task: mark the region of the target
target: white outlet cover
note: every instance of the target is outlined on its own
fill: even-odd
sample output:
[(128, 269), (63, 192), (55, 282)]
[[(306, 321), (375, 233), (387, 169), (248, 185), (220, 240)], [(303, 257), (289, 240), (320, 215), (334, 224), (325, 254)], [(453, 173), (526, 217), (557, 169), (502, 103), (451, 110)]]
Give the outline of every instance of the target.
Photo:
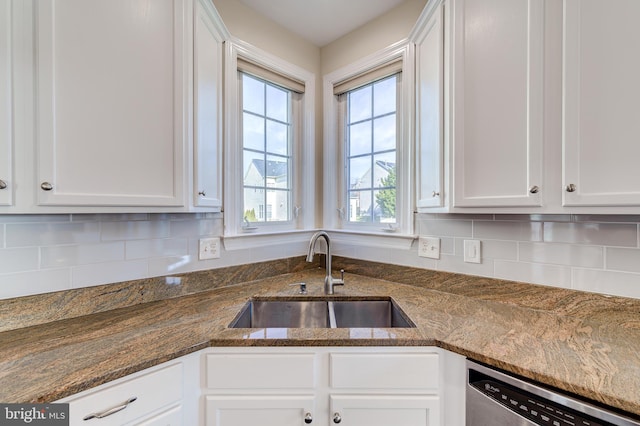
[(471, 263), (481, 263), (481, 240), (464, 240), (464, 262)]
[(418, 252), (418, 256), (435, 259), (440, 259), (440, 238), (424, 237), (420, 237), (419, 239)]
[(203, 238), (199, 240), (199, 260), (203, 260), (220, 258), (220, 238)]

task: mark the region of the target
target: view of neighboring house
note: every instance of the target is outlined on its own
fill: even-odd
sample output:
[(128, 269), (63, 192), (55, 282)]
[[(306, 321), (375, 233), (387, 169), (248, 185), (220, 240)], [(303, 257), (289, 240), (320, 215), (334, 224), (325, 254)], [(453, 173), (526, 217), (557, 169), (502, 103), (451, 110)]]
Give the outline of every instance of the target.
[(249, 164), (245, 172), (244, 179), (244, 204), (245, 216), (251, 221), (265, 222), (266, 221), (285, 221), (289, 220), (287, 213), (289, 200), (288, 179), (289, 174), (287, 162), (281, 161), (266, 161), (262, 159), (253, 159)]
[[(379, 160), (375, 160), (373, 168), (368, 169), (361, 177), (356, 179), (351, 182), (349, 193), (349, 221), (359, 222), (366, 221), (377, 221), (385, 223), (395, 223), (395, 217), (386, 217), (376, 199), (376, 194), (383, 192), (376, 189), (384, 186), (383, 182), (396, 167), (396, 163)], [(392, 196), (395, 197), (395, 188), (386, 190), (392, 192)]]

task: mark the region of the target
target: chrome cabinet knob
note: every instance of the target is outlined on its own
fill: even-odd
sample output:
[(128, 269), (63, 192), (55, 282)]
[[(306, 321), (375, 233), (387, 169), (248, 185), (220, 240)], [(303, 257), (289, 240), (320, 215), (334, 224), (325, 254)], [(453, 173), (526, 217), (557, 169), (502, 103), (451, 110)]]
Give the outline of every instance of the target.
[(341, 423), (342, 419), (339, 413), (336, 412), (335, 414), (334, 412), (333, 421), (336, 425), (337, 424)]
[(304, 422), (307, 424), (311, 424), (313, 420), (311, 413), (306, 413), (304, 418)]
[(204, 190), (201, 191), (200, 192), (199, 190), (198, 195), (202, 196), (206, 196), (206, 194)]
[(53, 189), (53, 185), (51, 183), (47, 182), (43, 182), (41, 185), (41, 189), (47, 191), (51, 191)]
[(3, 189), (5, 189), (7, 186), (6, 182), (2, 180), (0, 180), (0, 190)]
[(577, 189), (576, 185), (574, 184), (568, 184), (565, 188), (566, 192), (575, 192)]
[(433, 191), (432, 193), (432, 197), (438, 197), (440, 196), (440, 192)]
[(529, 191), (531, 194), (535, 194), (539, 192), (540, 188), (536, 185), (529, 187)]

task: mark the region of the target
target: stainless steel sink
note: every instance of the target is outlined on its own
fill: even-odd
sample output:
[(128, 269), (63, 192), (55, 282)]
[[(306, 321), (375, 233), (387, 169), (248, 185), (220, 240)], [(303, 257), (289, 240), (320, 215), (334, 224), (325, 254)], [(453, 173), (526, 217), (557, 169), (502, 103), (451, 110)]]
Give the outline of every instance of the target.
[(398, 306), (391, 300), (359, 300), (353, 301), (328, 301), (330, 313), (333, 308), (335, 315), (336, 328), (409, 328), (415, 326)]
[(391, 298), (374, 298), (372, 299), (344, 300), (328, 299), (300, 300), (278, 300), (252, 299), (245, 305), (229, 326), (231, 328), (397, 328), (416, 327)]

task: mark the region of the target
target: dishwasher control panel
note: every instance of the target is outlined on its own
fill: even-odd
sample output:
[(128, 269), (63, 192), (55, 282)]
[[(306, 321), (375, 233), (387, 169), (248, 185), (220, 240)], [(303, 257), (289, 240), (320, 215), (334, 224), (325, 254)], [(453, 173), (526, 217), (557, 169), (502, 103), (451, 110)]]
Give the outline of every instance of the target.
[(536, 425), (551, 426), (615, 426), (610, 423), (601, 421), (563, 407), (550, 401), (528, 394), (524, 391), (516, 389), (506, 384), (491, 378), (473, 370), (469, 371), (470, 378), (469, 384), (505, 407), (530, 420)]
[(566, 394), (558, 392), (541, 385), (467, 359), (466, 421), (466, 426), (527, 426), (531, 425), (548, 426), (640, 426), (640, 420), (629, 414), (624, 414)]

